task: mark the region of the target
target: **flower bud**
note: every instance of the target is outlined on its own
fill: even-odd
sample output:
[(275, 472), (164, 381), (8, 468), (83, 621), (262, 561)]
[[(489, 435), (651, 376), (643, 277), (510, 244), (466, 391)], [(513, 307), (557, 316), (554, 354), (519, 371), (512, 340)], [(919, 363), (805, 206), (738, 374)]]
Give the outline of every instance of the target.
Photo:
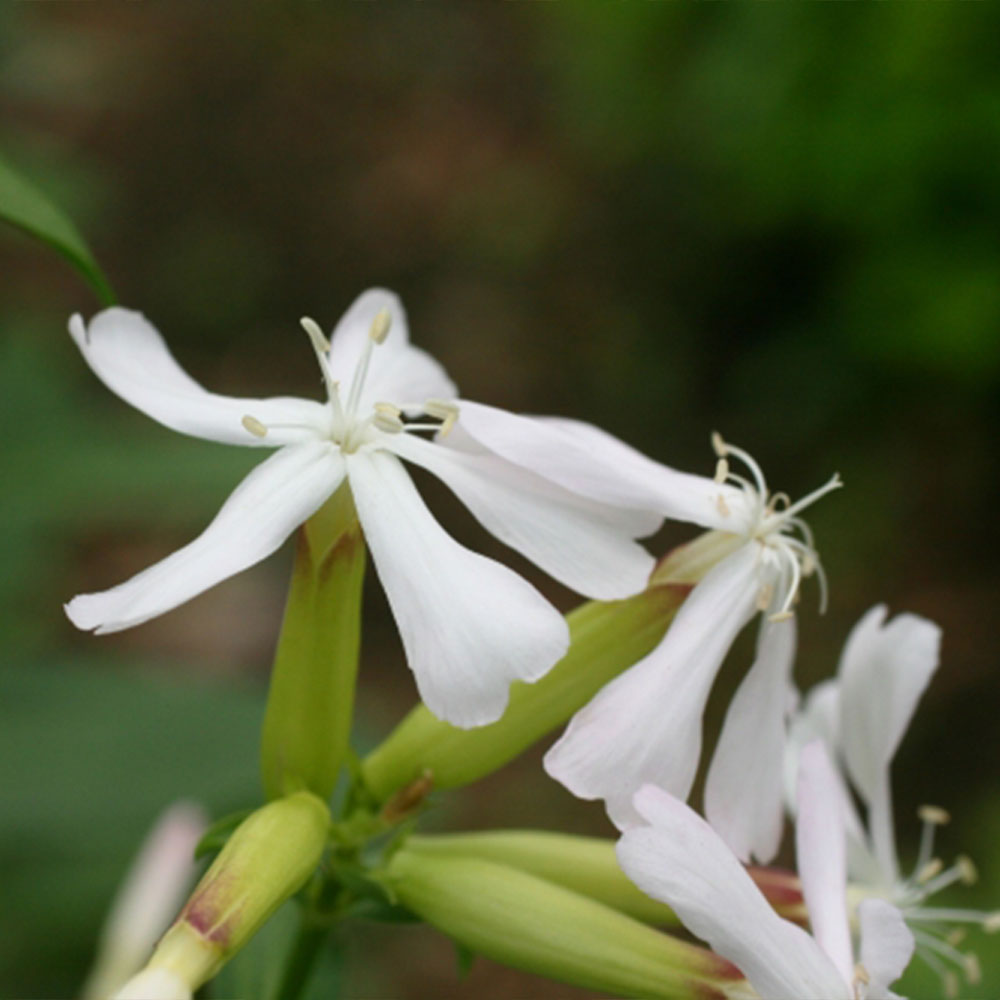
[(187, 988), (188, 996), (214, 975), (239, 950), (281, 904), (298, 890), (317, 868), (327, 840), (330, 817), (326, 804), (309, 792), (299, 792), (260, 808), (239, 825), (200, 881), (174, 924), (161, 939), (145, 969), (119, 992), (120, 998), (139, 997), (143, 988), (149, 990), (149, 996), (166, 999), (185, 995), (180, 990)]
[(586, 602), (567, 616), (572, 641), (566, 655), (546, 675), (533, 684), (516, 683), (511, 686), (509, 704), (503, 717), (495, 723), (474, 729), (458, 729), (438, 719), (424, 706), (419, 704), (361, 764), (364, 782), (380, 801), (429, 771), (436, 789), (466, 785), (500, 768), (545, 734), (564, 723), (606, 683), (649, 652), (658, 642), (691, 587), (666, 583), (619, 602)]
[[(644, 922), (664, 927), (680, 927), (680, 921), (672, 909), (642, 892), (627, 877), (619, 866), (614, 840), (532, 830), (498, 830), (472, 833), (411, 836), (406, 843), (407, 849), (429, 856), (462, 857), (476, 858), (515, 868), (582, 894)], [(777, 911), (788, 919), (805, 921), (805, 911), (798, 877), (790, 872), (770, 868), (750, 867), (748, 872)]]
[(602, 993), (655, 1000), (724, 998), (738, 985), (746, 985), (733, 964), (697, 946), (675, 939), (600, 903), (525, 872), (482, 859), (411, 850), (407, 845), (394, 855), (383, 877), (387, 889), (405, 906), (473, 952), (526, 971)]
[(298, 532), (294, 569), (272, 673), (262, 739), (261, 764), (265, 793), (272, 799), (304, 788), (325, 799), (332, 793), (349, 742), (360, 641), (361, 596), (365, 564), (365, 547), (349, 488), (346, 482)]

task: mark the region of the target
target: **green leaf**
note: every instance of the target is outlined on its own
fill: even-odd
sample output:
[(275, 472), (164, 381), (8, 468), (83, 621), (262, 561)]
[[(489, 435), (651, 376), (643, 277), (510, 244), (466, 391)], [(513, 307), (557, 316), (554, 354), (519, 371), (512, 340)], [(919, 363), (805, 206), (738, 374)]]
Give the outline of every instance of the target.
[(64, 255), (86, 279), (104, 305), (114, 305), (116, 297), (83, 238), (69, 218), (42, 193), (0, 158), (0, 218), (52, 247)]

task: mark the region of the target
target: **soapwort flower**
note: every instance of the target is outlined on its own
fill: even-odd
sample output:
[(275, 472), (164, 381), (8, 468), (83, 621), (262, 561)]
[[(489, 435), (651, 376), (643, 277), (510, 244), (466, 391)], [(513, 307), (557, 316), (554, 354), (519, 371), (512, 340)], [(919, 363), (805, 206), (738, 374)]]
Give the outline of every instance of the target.
[[(786, 760), (786, 787), (790, 809), (801, 813), (793, 779), (802, 746), (819, 739), (840, 767), (836, 777), (848, 845), (848, 872), (852, 893), (858, 899), (885, 899), (899, 909), (914, 936), (918, 956), (940, 975), (948, 995), (958, 995), (957, 968), (972, 984), (979, 980), (979, 964), (974, 954), (957, 949), (964, 934), (960, 925), (979, 925), (990, 931), (1000, 930), (1000, 914), (971, 909), (925, 905), (932, 895), (957, 882), (971, 883), (977, 877), (971, 860), (961, 855), (950, 867), (934, 856), (935, 829), (950, 820), (946, 810), (926, 804), (919, 809), (922, 831), (917, 860), (909, 875), (902, 872), (895, 844), (890, 773), (891, 762), (920, 700), (938, 666), (941, 631), (935, 623), (912, 614), (901, 614), (887, 622), (887, 607), (881, 604), (869, 610), (851, 630), (840, 661), (836, 678), (817, 684), (791, 718)], [(849, 787), (854, 789), (865, 809), (864, 821), (857, 812)]]
[(635, 795), (635, 809), (645, 824), (626, 831), (618, 842), (618, 857), (624, 872), (645, 892), (672, 907), (689, 930), (738, 967), (759, 997), (769, 1000), (785, 1000), (790, 997), (813, 997), (828, 1000), (881, 1000), (896, 997), (888, 988), (907, 967), (913, 952), (913, 939), (896, 907), (881, 899), (867, 899), (858, 906), (859, 944), (855, 951), (848, 921), (845, 840), (841, 798), (833, 769), (821, 742), (815, 741), (803, 750), (798, 781), (800, 806), (796, 843), (799, 871), (812, 934), (776, 914), (736, 857), (709, 824), (679, 799), (649, 784)]
[[(105, 592), (74, 597), (65, 609), (76, 626), (107, 633), (137, 625), (169, 610), (271, 554), (346, 481), (424, 702), (439, 717), (463, 728), (490, 723), (503, 713), (511, 680), (537, 680), (567, 651), (566, 622), (533, 586), (504, 565), (466, 549), (449, 536), (428, 511), (400, 459), (421, 466), (445, 482), (486, 529), (567, 586), (591, 598), (606, 600), (629, 596), (645, 587), (653, 559), (633, 540), (657, 530), (661, 517), (642, 508), (615, 506), (613, 496), (573, 489), (571, 481), (615, 480), (615, 468), (587, 450), (561, 444), (566, 435), (541, 418), (519, 417), (458, 399), (454, 385), (436, 361), (410, 343), (400, 300), (385, 290), (368, 290), (355, 301), (328, 341), (313, 320), (303, 320), (323, 374), (326, 402), (294, 398), (240, 399), (208, 393), (180, 368), (158, 333), (141, 314), (116, 307), (103, 311), (87, 326), (78, 314), (70, 320), (70, 332), (89, 365), (111, 390), (155, 420), (182, 433), (229, 444), (279, 448), (245, 478), (198, 539), (124, 583)], [(466, 412), (478, 423), (493, 421), (517, 425), (517, 439), (495, 448), (465, 430)]]
[[(719, 459), (715, 479), (686, 476), (681, 490), (658, 469), (648, 472), (647, 493), (659, 495), (659, 512), (723, 531), (720, 559), (688, 596), (658, 648), (605, 686), (571, 721), (564, 734), (545, 756), (545, 770), (581, 799), (604, 799), (610, 818), (622, 829), (637, 819), (631, 798), (644, 783), (654, 784), (683, 799), (688, 796), (700, 756), (702, 716), (714, 679), (735, 637), (759, 610), (764, 616), (759, 658), (770, 664), (793, 641), (793, 609), (803, 577), (817, 574), (825, 602), (825, 581), (810, 529), (798, 514), (841, 483), (837, 476), (793, 505), (785, 494), (771, 494), (758, 464), (745, 452), (714, 436), (713, 441)], [(766, 725), (754, 727), (755, 747), (780, 776), (784, 713), (767, 712)], [(729, 458), (743, 462), (750, 471), (752, 481), (730, 471)], [(770, 705), (775, 684), (768, 669), (764, 695)], [(760, 699), (753, 696), (746, 708), (754, 709)]]

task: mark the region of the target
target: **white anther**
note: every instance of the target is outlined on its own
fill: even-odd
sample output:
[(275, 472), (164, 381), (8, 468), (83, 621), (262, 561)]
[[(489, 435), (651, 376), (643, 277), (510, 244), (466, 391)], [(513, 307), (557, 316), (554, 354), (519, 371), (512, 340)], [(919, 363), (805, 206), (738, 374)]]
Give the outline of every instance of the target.
[(977, 985), (981, 980), (981, 967), (977, 955), (973, 953), (967, 953), (964, 957), (964, 969), (967, 980), (972, 985)]
[(299, 320), (301, 325), (309, 337), (317, 353), (327, 354), (330, 349), (330, 343), (324, 334), (316, 321), (308, 317), (303, 317)]
[(924, 865), (916, 875), (916, 880), (918, 884), (923, 884), (929, 881), (943, 870), (943, 863), (940, 858), (933, 858)]
[(1000, 911), (996, 911), (985, 916), (982, 922), (983, 929), (988, 933), (995, 933), (1000, 931)]
[(965, 885), (973, 885), (978, 879), (978, 871), (972, 860), (967, 855), (962, 855), (956, 858), (956, 868), (958, 869), (960, 881)]
[(757, 610), (763, 612), (767, 610), (773, 600), (774, 592), (773, 584), (768, 583), (763, 585), (759, 590), (756, 603)]
[(729, 517), (731, 512), (723, 495), (719, 494), (716, 499), (716, 505), (719, 512), (723, 517)]
[(386, 433), (393, 434), (402, 432), (404, 428), (404, 423), (400, 418), (397, 411), (395, 413), (384, 411), (379, 411), (376, 407), (376, 412), (372, 420), (373, 426), (377, 429)]
[(241, 421), (243, 427), (250, 433), (256, 437), (263, 438), (267, 435), (267, 427), (256, 418), (250, 415), (244, 415)]
[(945, 940), (950, 946), (955, 947), (962, 943), (967, 936), (967, 931), (963, 928), (958, 927), (953, 929), (946, 935)]
[(942, 980), (945, 994), (950, 1000), (954, 1000), (959, 996), (960, 984), (958, 977), (952, 970), (948, 969), (943, 973)]
[(459, 406), (453, 402), (435, 398), (429, 399), (423, 404), (423, 412), (432, 417), (446, 422), (449, 418), (457, 419), (459, 412)]
[(387, 402), (376, 402), (373, 407), (374, 411), (378, 414), (389, 416), (399, 419), (402, 412), (399, 407)]
[(951, 818), (950, 814), (944, 809), (934, 805), (926, 804), (919, 807), (917, 811), (919, 819), (924, 822), (937, 826), (944, 825), (950, 822)]
[(713, 449), (718, 457), (721, 458), (725, 457), (728, 453), (728, 448), (721, 434), (714, 430), (711, 435), (711, 441)]
[(369, 334), (370, 339), (377, 344), (382, 344), (387, 337), (390, 330), (392, 319), (391, 314), (387, 307), (383, 307), (376, 314), (371, 323)]
[(723, 484), (729, 476), (729, 466), (728, 461), (724, 458), (719, 458), (717, 461), (714, 477), (714, 481), (718, 484)]
[(792, 619), (795, 613), (790, 610), (786, 610), (775, 613), (769, 616), (768, 621), (772, 623), (780, 623)]
[(442, 438), (446, 437), (451, 431), (457, 422), (457, 413), (448, 416), (444, 419), (438, 432), (438, 436)]

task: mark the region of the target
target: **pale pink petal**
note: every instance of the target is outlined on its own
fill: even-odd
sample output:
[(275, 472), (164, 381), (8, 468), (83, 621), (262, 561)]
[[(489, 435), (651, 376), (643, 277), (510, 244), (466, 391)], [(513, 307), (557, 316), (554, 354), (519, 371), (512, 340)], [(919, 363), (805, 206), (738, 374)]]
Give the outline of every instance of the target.
[[(207, 392), (178, 365), (158, 332), (141, 313), (114, 306), (97, 314), (86, 327), (80, 315), (71, 317), (69, 331), (90, 367), (106, 386), (131, 405), (171, 429), (200, 438), (230, 444), (271, 447), (308, 440), (322, 433), (327, 421), (325, 407), (316, 401), (286, 397), (260, 399), (227, 397)], [(249, 415), (269, 428), (265, 437), (254, 436), (241, 422)]]
[(795, 620), (762, 624), (756, 659), (731, 701), (707, 777), (705, 793), (705, 814), (714, 829), (744, 863), (752, 858), (765, 864), (772, 860), (779, 847), (783, 824), (783, 792), (782, 771), (785, 752), (785, 719), (787, 696), (795, 650)]
[(853, 1000), (852, 992), (823, 951), (805, 931), (777, 915), (735, 856), (706, 822), (682, 802), (658, 788), (646, 785), (635, 797), (635, 808), (648, 825), (635, 827), (624, 833), (617, 848), (619, 863), (630, 879), (646, 893), (673, 908), (688, 929), (741, 969), (758, 995), (767, 1000)]
[(750, 542), (715, 566), (689, 595), (657, 649), (607, 685), (574, 716), (564, 734), (545, 756), (544, 765), (548, 773), (581, 799), (604, 799), (610, 817), (621, 829), (636, 820), (631, 797), (644, 783), (654, 783), (683, 798), (689, 793), (700, 755), (702, 716), (711, 685), (733, 640), (755, 611), (759, 587), (757, 546)]
[(132, 627), (169, 611), (225, 579), (257, 563), (278, 549), (291, 532), (313, 514), (338, 487), (345, 471), (341, 456), (329, 442), (312, 441), (282, 448), (249, 473), (224, 504), (210, 526), (191, 543), (123, 583), (104, 592), (75, 596), (64, 608), (76, 627), (106, 633)]
[(514, 680), (533, 681), (543, 676), (568, 649), (568, 629), (562, 616), (525, 580), (499, 563), (468, 550), (452, 539), (431, 516), (398, 458), (382, 452), (361, 452), (348, 456), (348, 474), (358, 513), (378, 572), (397, 623), (409, 663), (424, 702), (437, 717), (464, 728), (488, 724), (501, 716), (507, 703), (509, 686)]

